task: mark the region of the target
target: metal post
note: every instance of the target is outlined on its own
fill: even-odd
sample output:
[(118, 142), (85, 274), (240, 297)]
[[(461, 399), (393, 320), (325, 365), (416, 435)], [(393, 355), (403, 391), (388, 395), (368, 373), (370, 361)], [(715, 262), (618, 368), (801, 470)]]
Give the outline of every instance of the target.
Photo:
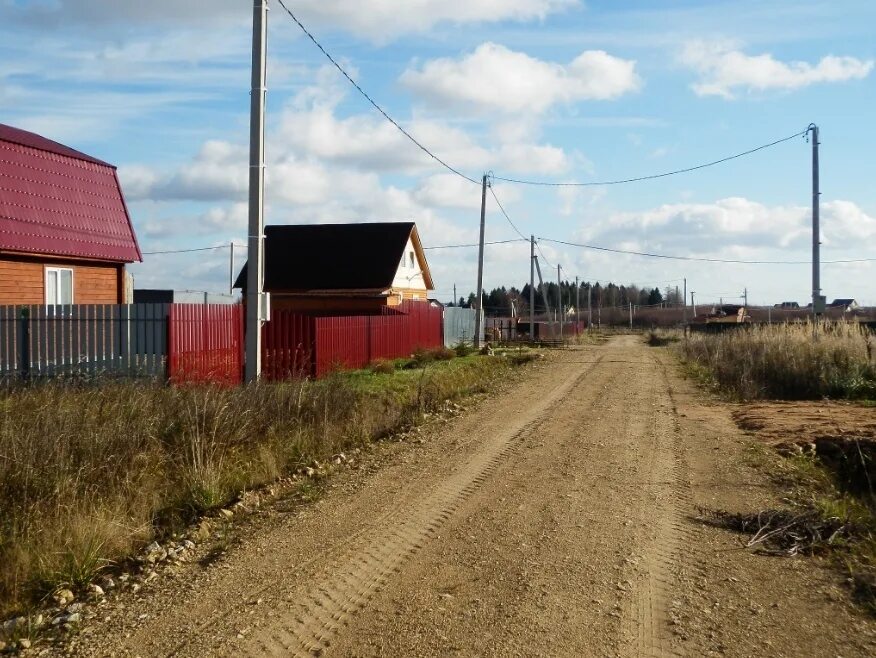
[(264, 169), (265, 165), (264, 128), (265, 118), (267, 33), (267, 0), (254, 0), (253, 9), (252, 75), (251, 86), (249, 200), (248, 245), (248, 267), (246, 297), (246, 330), (245, 339), (246, 347), (245, 378), (247, 382), (257, 382), (261, 373), (261, 330), (264, 259)]
[(530, 288), (529, 313), (530, 317), (529, 324), (529, 330), (530, 342), (535, 340), (534, 330), (535, 320), (535, 291), (534, 287), (535, 283), (535, 267), (536, 263), (535, 248), (535, 239), (533, 234), (531, 237), (530, 277)]
[(480, 347), (481, 342), (482, 324), (483, 273), (484, 246), (485, 232), (485, 215), (486, 193), (488, 181), (487, 174), (484, 174), (482, 181), (482, 199), (480, 221), (479, 253), (478, 258), (477, 290), (476, 307), (477, 311), (475, 321), (475, 332), (474, 345), (476, 349)]
[(812, 258), (812, 294), (813, 316), (813, 331), (815, 336), (817, 318), (823, 311), (823, 302), (821, 297), (820, 274), (820, 200), (819, 177), (819, 129), (815, 124), (810, 124), (809, 130), (812, 134)]
[(558, 263), (557, 269), (558, 279), (558, 309), (557, 316), (559, 323), (559, 336), (561, 342), (563, 338), (563, 323), (564, 317), (561, 287), (561, 267)]
[(21, 309), (19, 338), (20, 358), (20, 371), (22, 380), (29, 380), (31, 362), (30, 357), (30, 312), (28, 308)]

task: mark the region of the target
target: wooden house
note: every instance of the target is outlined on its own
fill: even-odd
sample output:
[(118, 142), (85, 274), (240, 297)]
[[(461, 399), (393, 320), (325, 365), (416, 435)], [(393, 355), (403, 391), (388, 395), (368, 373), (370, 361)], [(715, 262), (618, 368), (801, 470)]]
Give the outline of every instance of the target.
[[(413, 222), (383, 222), (309, 225), (272, 225), (265, 228), (264, 291), (271, 293), (271, 310), (290, 310), (302, 313), (328, 315), (373, 314), (407, 301), (428, 302), (429, 291), (435, 289), (416, 226)], [(234, 286), (245, 291), (248, 266), (244, 266)]]
[(114, 166), (36, 134), (0, 124), (0, 305), (115, 304), (126, 302), (125, 264), (142, 260), (130, 218)]

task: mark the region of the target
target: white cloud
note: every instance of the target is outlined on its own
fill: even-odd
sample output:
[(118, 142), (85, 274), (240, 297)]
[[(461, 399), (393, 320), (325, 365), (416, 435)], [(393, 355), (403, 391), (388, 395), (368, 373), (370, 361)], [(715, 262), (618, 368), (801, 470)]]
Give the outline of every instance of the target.
[(770, 54), (748, 55), (734, 47), (733, 43), (725, 42), (710, 43), (703, 41), (693, 41), (686, 45), (681, 55), (682, 63), (698, 72), (702, 79), (691, 86), (699, 96), (717, 95), (731, 100), (739, 89), (747, 91), (792, 90), (818, 83), (839, 82), (867, 77), (873, 68), (874, 60), (862, 60), (854, 57), (827, 55), (814, 65), (803, 61), (784, 62), (776, 59)]
[[(403, 7), (397, 2), (385, 0), (297, 0), (287, 4), (305, 24), (340, 28), (376, 41), (384, 41), (403, 34), (423, 32), (439, 24), (491, 23), (509, 20), (518, 21), (543, 20), (547, 15), (578, 6), (578, 0), (406, 0)], [(177, 0), (150, 0), (146, 2), (120, 2), (116, 0), (64, 0), (57, 2), (0, 5), (0, 16), (10, 21), (26, 22), (39, 25), (80, 25), (85, 26), (161, 24), (181, 25), (228, 24), (246, 25), (251, 17), (252, 3), (239, 0), (212, 0), (208, 2), (181, 2)], [(271, 3), (273, 10), (269, 16), (271, 23), (281, 23), (292, 29), (296, 29), (277, 2)]]
[(289, 6), (302, 20), (342, 27), (351, 32), (366, 36), (376, 41), (384, 41), (401, 34), (424, 32), (438, 24), (458, 25), (476, 23), (492, 23), (510, 20), (517, 21), (542, 20), (551, 14), (577, 6), (579, 0), (406, 0), (402, 8), (397, 1), (383, 0), (300, 0)]
[(642, 84), (635, 70), (635, 62), (615, 57), (601, 50), (585, 51), (567, 65), (544, 61), (494, 43), (487, 42), (479, 46), (474, 52), (457, 59), (441, 58), (428, 61), (418, 68), (409, 68), (401, 75), (401, 82), (413, 91), (429, 101), (446, 105), (467, 105), (483, 110), (496, 110), (509, 113), (543, 112), (556, 104), (587, 100), (609, 100), (637, 90)]
[[(811, 209), (803, 206), (770, 206), (741, 197), (730, 197), (710, 203), (677, 203), (639, 212), (619, 212), (600, 223), (592, 224), (578, 232), (580, 238), (604, 246), (614, 246), (625, 243), (638, 246), (628, 248), (639, 250), (645, 248), (674, 255), (712, 254), (717, 256), (740, 251), (806, 249), (811, 241)], [(847, 257), (854, 257), (846, 246), (850, 244), (863, 244), (876, 238), (876, 218), (870, 217), (852, 201), (836, 200), (822, 204), (822, 239), (826, 252), (835, 248), (842, 248)], [(787, 260), (781, 252), (768, 259)]]

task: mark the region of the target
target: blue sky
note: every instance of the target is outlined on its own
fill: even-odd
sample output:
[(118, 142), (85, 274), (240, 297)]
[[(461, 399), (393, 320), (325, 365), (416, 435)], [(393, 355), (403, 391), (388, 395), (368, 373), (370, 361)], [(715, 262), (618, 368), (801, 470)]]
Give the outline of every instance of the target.
[[(814, 121), (822, 129), (823, 259), (876, 258), (876, 187), (873, 180), (876, 134), (869, 121), (876, 103), (875, 3), (862, 1), (608, 2), (565, 0), (289, 0), (287, 4), (368, 91), (419, 140), (452, 165), (477, 179), (485, 170), (509, 177), (554, 181), (599, 181), (663, 172), (719, 158), (796, 133)], [(0, 122), (25, 127), (117, 164), (144, 251), (153, 251), (245, 242), (251, 0), (117, 2), (110, 0), (0, 0)], [(481, 190), (438, 167), (395, 131), (341, 78), (278, 5), (270, 0), (267, 222), (272, 223), (387, 220), (415, 220), (427, 246), (476, 241)], [(800, 137), (757, 154), (690, 174), (621, 186), (566, 189), (524, 187), (496, 181), (494, 190), (518, 228), (528, 235), (668, 254), (763, 260), (807, 260), (810, 247), (810, 145)], [(662, 286), (685, 277), (700, 300), (738, 295), (746, 286), (754, 303), (810, 299), (810, 271), (807, 265), (724, 265), (647, 259), (572, 248), (543, 241), (545, 262), (562, 264), (567, 277)], [(228, 285), (228, 249), (151, 257), (132, 268), (138, 286), (221, 291)], [(823, 266), (823, 293), (876, 304), (876, 262)], [(440, 299), (474, 288), (476, 249), (432, 251), (429, 256)], [(528, 244), (488, 247), (484, 285), (520, 285), (529, 277)], [(516, 237), (492, 202), (487, 217), (487, 239)]]

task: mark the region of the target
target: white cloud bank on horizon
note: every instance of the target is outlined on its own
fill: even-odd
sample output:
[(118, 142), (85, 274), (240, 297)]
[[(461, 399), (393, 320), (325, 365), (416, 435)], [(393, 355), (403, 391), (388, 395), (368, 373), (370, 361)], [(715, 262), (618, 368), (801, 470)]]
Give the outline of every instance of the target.
[(636, 62), (613, 56), (602, 50), (584, 51), (568, 64), (564, 65), (535, 58), (525, 53), (511, 50), (503, 45), (485, 42), (470, 53), (458, 58), (437, 58), (407, 69), (399, 79), (405, 86), (422, 98), (444, 106), (464, 105), (478, 109), (511, 113), (542, 113), (557, 104), (588, 100), (612, 100), (639, 89), (643, 83), (635, 70)]
[[(287, 0), (287, 6), (307, 25), (340, 29), (376, 42), (383, 42), (409, 33), (421, 33), (441, 24), (461, 25), (510, 21), (543, 21), (548, 15), (574, 8), (580, 4), (579, 0), (406, 0), (404, 6), (383, 0)], [(177, 0), (153, 0), (121, 3), (117, 0), (61, 0), (56, 2), (0, 6), (0, 18), (38, 25), (77, 25), (96, 30), (108, 24), (138, 27), (148, 24), (192, 25), (246, 23), (252, 15), (252, 3), (239, 0), (211, 0), (207, 2), (181, 2)], [(297, 35), (299, 31), (276, 0), (269, 0), (269, 7), (272, 11), (269, 17), (270, 24), (284, 24)]]
[(874, 67), (874, 60), (862, 60), (854, 57), (827, 55), (815, 64), (801, 61), (784, 62), (774, 58), (772, 54), (749, 55), (736, 48), (729, 42), (709, 42), (697, 40), (686, 44), (679, 59), (682, 63), (700, 74), (700, 80), (691, 86), (698, 96), (716, 95), (728, 99), (734, 99), (738, 91), (794, 90), (818, 83), (839, 82), (866, 78)]

